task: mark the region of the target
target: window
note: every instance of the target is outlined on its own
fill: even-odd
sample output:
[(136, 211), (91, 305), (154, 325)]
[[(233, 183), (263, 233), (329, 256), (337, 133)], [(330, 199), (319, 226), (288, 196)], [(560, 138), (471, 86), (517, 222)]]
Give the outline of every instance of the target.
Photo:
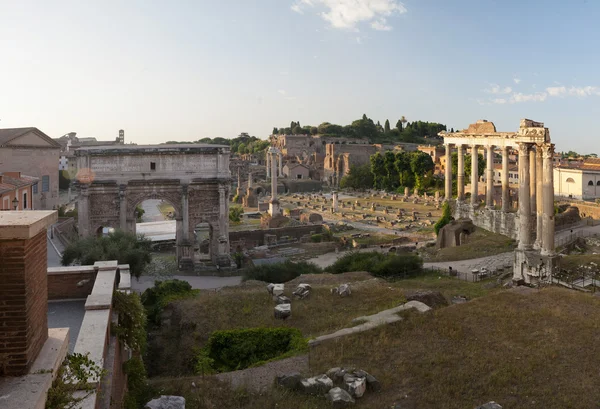
[(46, 176), (42, 176), (42, 192), (49, 192), (49, 177), (47, 174)]
[(37, 194), (38, 192), (38, 184), (37, 182), (33, 184), (32, 188), (32, 192), (33, 194)]
[(27, 193), (25, 192), (23, 192), (23, 200), (22, 209), (26, 209), (28, 208), (27, 199)]
[(598, 186), (600, 186), (600, 180), (598, 180), (596, 184)]
[(588, 186), (593, 186), (594, 185), (593, 181), (590, 180), (588, 183)]
[(155, 162), (151, 162), (150, 165), (150, 169), (152, 170), (156, 170), (156, 164)]
[(567, 178), (566, 181), (566, 183), (575, 183), (575, 182), (573, 178)]

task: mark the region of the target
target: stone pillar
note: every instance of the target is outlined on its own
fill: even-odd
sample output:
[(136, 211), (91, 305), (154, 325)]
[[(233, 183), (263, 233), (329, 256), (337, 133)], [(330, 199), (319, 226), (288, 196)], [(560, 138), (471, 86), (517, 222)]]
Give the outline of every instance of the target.
[(338, 209), (338, 193), (335, 191), (333, 191), (332, 194), (332, 207), (334, 211), (337, 211)]
[(127, 210), (126, 189), (126, 185), (119, 185), (119, 201), (120, 207), (119, 205), (120, 229), (123, 231), (127, 231)]
[(277, 150), (274, 148), (270, 148), (269, 151), (271, 156), (270, 160), (271, 168), (271, 195), (272, 197), (269, 203), (269, 214), (274, 217), (280, 214), (279, 202), (277, 198), (277, 165), (276, 160)]
[(487, 147), (486, 170), (486, 208), (493, 208), (493, 182), (494, 176), (493, 155), (493, 151), (494, 147), (490, 145)]
[(176, 232), (178, 252), (178, 265), (181, 270), (193, 270), (194, 264), (192, 257), (193, 246), (189, 238), (189, 212), (188, 189), (188, 184), (182, 184), (182, 206), (181, 219), (177, 218), (176, 221)]
[(0, 218), (0, 354), (3, 364), (0, 370), (0, 376), (18, 376), (26, 374), (31, 367), (48, 338), (47, 305), (48, 300), (47, 269), (47, 228), (58, 221), (57, 211), (3, 211)]
[(451, 145), (446, 143), (445, 148), (446, 161), (445, 176), (445, 196), (444, 201), (448, 201), (452, 199), (452, 172), (451, 149)]
[(283, 177), (282, 162), (282, 155), (280, 151), (277, 156), (278, 160), (278, 177)]
[(183, 183), (182, 188), (182, 221), (183, 235), (182, 237), (185, 242), (189, 241), (189, 216), (188, 185)]
[(471, 156), (471, 163), (472, 161), (471, 170), (471, 202), (472, 206), (476, 206), (478, 203), (477, 197), (478, 195), (478, 147), (477, 145), (472, 145)]
[(506, 145), (502, 149), (502, 212), (509, 212), (510, 197), (509, 182), (509, 155), (508, 153), (509, 149)]
[(530, 197), (530, 202), (531, 212), (535, 214), (536, 208), (536, 189), (537, 185), (536, 168), (536, 154), (535, 145), (532, 145), (529, 155), (530, 155)]
[(253, 183), (252, 172), (249, 172), (248, 177), (248, 188), (252, 188), (253, 187)]
[(464, 201), (464, 179), (465, 175), (464, 168), (464, 145), (461, 144), (457, 145), (458, 156), (457, 191), (457, 199), (460, 203)]
[(519, 155), (518, 159), (519, 163), (519, 241), (518, 248), (521, 250), (531, 250), (531, 237), (530, 230), (531, 226), (530, 185), (529, 144), (524, 143), (520, 143), (518, 147), (519, 151)]
[(543, 150), (541, 145), (537, 145), (536, 148), (536, 181), (536, 240), (533, 247), (537, 249), (542, 249), (543, 233), (543, 215), (544, 211), (543, 206), (543, 169)]
[(554, 199), (553, 174), (553, 163), (554, 145), (549, 143), (545, 143), (542, 148), (543, 150), (542, 157), (543, 155), (543, 222), (542, 245), (542, 255), (554, 255), (555, 245), (554, 241), (555, 237)]
[(219, 185), (219, 216), (217, 256), (216, 262), (219, 266), (224, 267), (231, 265), (229, 241), (229, 213), (228, 188), (224, 185)]
[(90, 235), (90, 228), (89, 205), (89, 184), (82, 183), (80, 187), (80, 193), (78, 201), (78, 228), (80, 237), (86, 237)]

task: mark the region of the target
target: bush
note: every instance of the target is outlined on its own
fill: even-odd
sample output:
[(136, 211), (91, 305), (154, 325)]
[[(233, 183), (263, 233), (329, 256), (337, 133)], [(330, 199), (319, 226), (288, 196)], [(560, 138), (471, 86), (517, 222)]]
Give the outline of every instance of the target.
[(323, 241), (323, 235), (321, 234), (312, 234), (310, 238), (312, 243), (319, 243)]
[(436, 235), (438, 235), (440, 230), (446, 225), (453, 219), (451, 215), (451, 210), (448, 202), (445, 202), (442, 207), (442, 215), (439, 220), (435, 223), (434, 228)]
[(134, 356), (123, 364), (123, 371), (127, 376), (127, 391), (124, 398), (123, 407), (125, 409), (136, 409), (141, 407), (152, 398), (151, 395), (151, 391), (147, 383), (147, 376), (143, 361), (139, 356)]
[(401, 255), (393, 254), (386, 254), (375, 252), (351, 252), (338, 259), (335, 263), (325, 269), (326, 273), (339, 274), (352, 271), (366, 271), (376, 276), (387, 278), (413, 276), (420, 274), (422, 271), (423, 262), (421, 258), (413, 254), (405, 254)]
[(229, 220), (233, 222), (239, 222), (241, 221), (241, 217), (244, 212), (243, 208), (238, 206), (231, 206), (229, 210)]
[(136, 292), (128, 294), (118, 291), (113, 292), (113, 311), (118, 314), (117, 324), (112, 326), (111, 330), (128, 348), (137, 353), (143, 353), (145, 349), (147, 340), (146, 325), (146, 314), (139, 295)]
[(244, 369), (262, 362), (281, 357), (306, 350), (307, 344), (299, 329), (278, 327), (280, 328), (258, 328), (216, 331), (211, 334), (207, 344), (198, 355), (202, 362), (203, 371), (207, 371), (204, 364), (209, 363), (215, 371), (221, 372)]
[(318, 274), (323, 271), (316, 265), (310, 262), (303, 261), (295, 262), (288, 260), (282, 263), (254, 266), (248, 269), (244, 272), (243, 279), (244, 281), (252, 279), (272, 283), (283, 283), (291, 280), (303, 274)]
[(146, 311), (148, 321), (156, 325), (160, 325), (160, 317), (164, 308), (171, 302), (178, 300), (192, 297), (198, 294), (199, 290), (193, 290), (189, 283), (181, 280), (173, 279), (174, 280), (156, 281), (154, 287), (147, 289), (142, 295), (141, 299)]

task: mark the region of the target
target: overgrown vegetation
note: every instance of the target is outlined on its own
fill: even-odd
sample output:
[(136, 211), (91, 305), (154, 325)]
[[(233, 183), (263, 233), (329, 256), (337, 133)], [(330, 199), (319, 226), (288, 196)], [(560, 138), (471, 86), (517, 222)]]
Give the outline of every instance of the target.
[(390, 191), (394, 191), (402, 187), (425, 189), (433, 186), (437, 186), (438, 179), (433, 176), (435, 165), (431, 156), (424, 152), (419, 151), (409, 152), (397, 152), (387, 151), (383, 154), (378, 152), (370, 157), (371, 168), (371, 172), (373, 176), (373, 187), (377, 189), (384, 189)]
[(419, 275), (423, 272), (423, 262), (421, 258), (414, 254), (387, 254), (375, 252), (350, 252), (337, 260), (335, 263), (325, 269), (327, 273), (338, 274), (350, 271), (367, 271), (376, 276), (384, 278), (398, 278), (415, 277)]
[(243, 208), (239, 206), (231, 206), (229, 209), (229, 219), (231, 222), (235, 222), (237, 223), (241, 222), (241, 217), (244, 212)]
[(296, 328), (257, 328), (215, 331), (211, 334), (207, 344), (198, 356), (196, 370), (205, 374), (207, 362), (211, 363), (212, 369), (217, 372), (225, 372), (247, 368), (275, 358), (280, 358), (307, 350), (307, 341), (302, 337), (302, 333)]
[(373, 186), (373, 175), (371, 172), (371, 165), (367, 163), (359, 166), (353, 165), (350, 166), (349, 173), (341, 178), (340, 183), (340, 188), (345, 189), (349, 188), (358, 190), (371, 189)]
[[(86, 355), (75, 353), (68, 354), (59, 369), (51, 387), (48, 391), (45, 409), (74, 409), (78, 407), (80, 403), (96, 390), (94, 383), (101, 379), (105, 372), (104, 369), (99, 366)], [(74, 396), (74, 392), (84, 392), (77, 397)]]
[(442, 215), (439, 220), (435, 223), (434, 228), (434, 230), (436, 234), (436, 236), (439, 235), (439, 231), (446, 225), (450, 223), (453, 218), (452, 218), (450, 206), (448, 202), (447, 201), (443, 203), (442, 210)]
[(193, 290), (191, 286), (187, 281), (174, 279), (163, 281), (156, 281), (154, 286), (144, 291), (141, 298), (141, 301), (146, 311), (148, 322), (156, 325), (160, 325), (160, 317), (163, 310), (170, 302), (186, 298), (192, 297), (198, 294), (198, 290)]
[(143, 215), (145, 214), (145, 210), (139, 205), (137, 205), (135, 209), (135, 211), (136, 219), (137, 223), (141, 223), (143, 219)]
[(127, 392), (124, 398), (123, 407), (125, 409), (139, 409), (152, 398), (150, 389), (147, 382), (147, 376), (145, 367), (142, 359), (139, 355), (135, 355), (123, 364), (123, 371), (127, 376)]
[(257, 265), (249, 268), (243, 273), (243, 280), (257, 280), (272, 283), (284, 283), (293, 279), (303, 274), (318, 274), (323, 271), (318, 266), (311, 262), (303, 261), (294, 262), (287, 260), (282, 263)]
[(439, 249), (435, 247), (420, 248), (420, 252), (427, 261), (436, 262), (466, 260), (490, 256), (509, 252), (513, 251), (516, 245), (516, 241), (509, 237), (499, 234), (490, 232), (484, 229), (476, 228), (475, 231), (466, 237), (464, 242), (458, 247), (451, 247)]
[(119, 264), (129, 264), (131, 273), (135, 277), (139, 277), (151, 259), (151, 242), (140, 235), (136, 235), (132, 233), (117, 230), (105, 236), (81, 238), (71, 243), (65, 250), (62, 257), (62, 264), (66, 266), (74, 262), (78, 262), (83, 265), (91, 265), (98, 261), (117, 260)]

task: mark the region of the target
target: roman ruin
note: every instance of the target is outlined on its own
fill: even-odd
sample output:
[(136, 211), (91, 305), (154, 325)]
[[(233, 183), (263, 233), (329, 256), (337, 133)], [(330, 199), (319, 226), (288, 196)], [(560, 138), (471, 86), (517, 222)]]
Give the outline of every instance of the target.
[[(513, 279), (518, 282), (533, 284), (550, 280), (557, 259), (554, 246), (554, 193), (552, 160), (555, 146), (551, 143), (549, 130), (542, 123), (523, 118), (518, 132), (497, 132), (493, 123), (482, 120), (470, 125), (468, 129), (452, 133), (440, 132), (444, 140), (446, 154), (449, 159), (454, 146), (458, 153), (457, 191), (455, 219), (468, 218), (480, 227), (518, 239), (513, 268)], [(518, 150), (519, 181), (518, 204), (518, 213), (510, 212), (509, 203), (508, 164), (508, 152), (510, 148)], [(496, 149), (502, 152), (502, 201), (500, 210), (494, 207), (493, 196), (493, 154)], [(486, 185), (484, 207), (480, 207), (478, 195), (478, 153), (480, 148), (486, 149)], [(472, 164), (470, 204), (465, 201), (464, 186), (464, 151), (470, 147)], [(445, 166), (445, 200), (452, 201), (452, 166)]]
[[(177, 259), (180, 269), (191, 269), (196, 261), (204, 260), (222, 267), (231, 265), (228, 234), (229, 222), (229, 197), (232, 179), (229, 167), (230, 150), (228, 146), (201, 144), (177, 145), (127, 145), (79, 148), (76, 152), (78, 167), (77, 181), (81, 190), (78, 202), (78, 213), (79, 235), (83, 237), (100, 234), (104, 226), (136, 233), (136, 206), (148, 199), (161, 199), (172, 205), (175, 210)], [(209, 238), (208, 254), (200, 251), (199, 240), (200, 236)]]

